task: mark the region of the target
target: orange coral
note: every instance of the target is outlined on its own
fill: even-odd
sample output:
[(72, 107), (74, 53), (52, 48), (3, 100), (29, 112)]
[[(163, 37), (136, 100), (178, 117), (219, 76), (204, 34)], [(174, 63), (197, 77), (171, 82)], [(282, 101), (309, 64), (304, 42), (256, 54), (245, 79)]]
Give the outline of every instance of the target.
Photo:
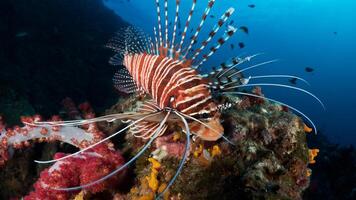
[(203, 146), (201, 143), (198, 148), (195, 150), (193, 154), (195, 158), (196, 157), (197, 158), (198, 157), (202, 154), (203, 150)]
[(309, 164), (313, 164), (317, 162), (314, 160), (317, 155), (318, 155), (319, 151), (319, 149), (309, 149)]
[(222, 153), (220, 147), (218, 145), (214, 145), (212, 149), (212, 157), (218, 156)]
[(181, 134), (177, 132), (177, 134), (176, 132), (173, 136), (173, 141), (176, 142), (180, 139), (181, 135)]
[(148, 182), (148, 184), (150, 188), (153, 192), (156, 192), (158, 188), (159, 182), (157, 178), (158, 174), (158, 171), (161, 166), (161, 165), (158, 161), (153, 158), (149, 158), (148, 161), (150, 161), (152, 163), (152, 167), (150, 176), (147, 176), (146, 178)]
[[(158, 191), (160, 193), (162, 193), (167, 186), (167, 184), (166, 183), (162, 183), (159, 188)], [(170, 194), (168, 190), (163, 194), (163, 199), (166, 200), (170, 199), (169, 198), (169, 196)]]
[(313, 129), (309, 127), (305, 124), (304, 125), (304, 131), (307, 133), (309, 133), (313, 131)]
[(308, 168), (306, 172), (306, 176), (309, 177), (312, 175), (312, 170)]

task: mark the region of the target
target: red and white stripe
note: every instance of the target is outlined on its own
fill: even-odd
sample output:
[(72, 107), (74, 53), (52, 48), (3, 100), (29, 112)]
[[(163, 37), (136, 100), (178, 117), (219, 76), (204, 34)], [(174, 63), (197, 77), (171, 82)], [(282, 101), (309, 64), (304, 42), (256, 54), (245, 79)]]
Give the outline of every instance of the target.
[[(124, 56), (124, 63), (138, 87), (142, 87), (145, 92), (151, 95), (152, 99), (157, 105), (161, 109), (168, 107), (176, 109), (185, 114), (200, 114), (213, 112), (216, 111), (216, 105), (213, 103), (208, 84), (202, 79), (196, 71), (189, 66), (185, 65), (182, 61), (163, 56), (152, 55), (144, 53), (139, 54), (129, 54)], [(171, 101), (171, 97), (174, 97), (174, 101)]]

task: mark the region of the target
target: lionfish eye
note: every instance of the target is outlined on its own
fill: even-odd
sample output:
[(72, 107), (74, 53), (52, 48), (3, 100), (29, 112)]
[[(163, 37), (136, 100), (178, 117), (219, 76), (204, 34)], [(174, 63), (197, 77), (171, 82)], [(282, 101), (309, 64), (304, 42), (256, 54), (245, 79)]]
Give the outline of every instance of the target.
[(204, 118), (209, 118), (210, 117), (208, 113), (202, 113), (201, 117)]

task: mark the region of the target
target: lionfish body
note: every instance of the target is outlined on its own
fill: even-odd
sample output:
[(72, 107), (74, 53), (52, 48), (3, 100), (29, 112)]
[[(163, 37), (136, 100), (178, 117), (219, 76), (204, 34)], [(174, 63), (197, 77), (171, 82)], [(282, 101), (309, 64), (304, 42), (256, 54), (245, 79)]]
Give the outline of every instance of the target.
[(209, 125), (220, 132), (216, 133), (210, 129), (196, 123), (191, 123), (190, 129), (193, 133), (197, 133), (202, 139), (215, 141), (220, 138), (223, 131), (223, 129), (219, 122), (218, 113), (217, 114), (218, 107), (213, 101), (207, 80), (200, 76), (196, 70), (191, 68), (188, 64), (179, 60), (159, 55), (152, 55), (144, 53), (140, 54), (125, 55), (123, 63), (129, 72), (137, 86), (139, 88), (151, 96), (153, 101), (159, 109), (170, 108), (187, 115), (201, 119), (203, 116)]
[[(218, 106), (214, 101), (211, 92), (211, 77), (203, 77), (191, 63), (198, 63), (196, 57), (206, 46), (235, 10), (232, 8), (228, 9), (223, 15), (202, 45), (195, 53), (193, 57), (187, 58), (188, 51), (196, 43), (197, 37), (205, 21), (210, 10), (214, 4), (215, 0), (210, 0), (206, 9), (202, 17), (202, 21), (196, 31), (185, 54), (182, 50), (182, 47), (193, 12), (196, 4), (196, 0), (193, 1), (192, 9), (189, 14), (180, 44), (175, 44), (177, 23), (180, 1), (176, 0), (176, 8), (175, 23), (171, 42), (168, 38), (168, 27), (166, 26), (165, 34), (166, 38), (165, 43), (162, 36), (159, 0), (156, 1), (158, 17), (159, 41), (157, 38), (155, 43), (149, 38), (136, 29), (132, 27), (127, 28), (125, 33), (118, 33), (118, 36), (109, 42), (108, 46), (118, 52), (110, 61), (111, 64), (118, 65), (123, 64), (127, 71), (121, 69), (114, 79), (117, 89), (123, 92), (130, 93), (140, 91), (150, 96), (154, 105), (148, 106), (143, 106), (143, 110), (155, 111), (148, 108), (153, 106), (159, 110), (170, 108), (182, 114), (204, 121), (204, 125), (196, 121), (190, 123), (190, 129), (192, 133), (198, 135), (202, 140), (214, 141), (220, 138), (223, 134), (223, 128), (220, 124)], [(228, 39), (233, 35), (236, 29), (229, 27), (224, 36), (219, 39), (217, 44), (211, 48), (210, 53), (203, 55), (203, 59), (199, 66), (209, 58)], [(150, 131), (144, 135), (152, 136), (152, 129), (148, 129), (155, 123), (141, 122), (135, 132)], [(165, 0), (165, 19), (167, 24), (168, 17), (167, 6), (168, 2)]]
[(282, 102), (256, 94), (239, 91), (239, 88), (259, 86), (267, 86), (287, 88), (297, 90), (310, 95), (323, 104), (315, 95), (303, 89), (287, 85), (268, 83), (249, 84), (250, 80), (274, 78), (295, 78), (306, 83), (304, 79), (289, 75), (268, 75), (243, 77), (242, 72), (274, 62), (274, 60), (260, 63), (238, 70), (237, 66), (247, 63), (253, 58), (261, 54), (257, 54), (243, 58), (236, 57), (229, 61), (221, 63), (218, 68), (213, 67), (212, 73), (202, 76), (198, 71), (201, 66), (236, 32), (237, 28), (233, 27), (231, 21), (224, 32), (199, 60), (200, 55), (209, 44), (235, 10), (231, 7), (224, 12), (207, 37), (194, 52), (192, 48), (197, 42), (198, 35), (203, 28), (208, 15), (216, 0), (209, 0), (195, 33), (191, 31), (191, 40), (185, 43), (188, 28), (193, 15), (197, 0), (192, 0), (192, 5), (180, 38), (177, 38), (177, 28), (178, 21), (180, 0), (176, 0), (176, 6), (172, 36), (168, 37), (169, 30), (168, 25), (168, 0), (164, 0), (165, 31), (162, 27), (160, 7), (160, 0), (156, 0), (158, 24), (154, 29), (154, 41), (135, 28), (129, 27), (122, 32), (117, 33), (116, 37), (110, 40), (107, 46), (117, 53), (108, 61), (113, 65), (124, 65), (114, 76), (114, 85), (119, 91), (130, 94), (134, 93), (145, 94), (148, 98), (135, 113), (120, 113), (96, 118), (89, 120), (69, 121), (60, 123), (52, 122), (38, 123), (45, 126), (72, 125), (79, 125), (102, 121), (110, 122), (122, 119), (130, 119), (131, 123), (121, 130), (99, 142), (77, 152), (61, 158), (48, 161), (36, 161), (40, 163), (49, 163), (59, 161), (78, 154), (91, 148), (130, 128), (133, 135), (148, 141), (137, 154), (125, 164), (107, 175), (91, 183), (71, 188), (54, 188), (58, 190), (76, 190), (88, 187), (106, 180), (132, 163), (147, 150), (155, 139), (165, 133), (168, 128), (168, 124), (173, 122), (179, 125), (186, 135), (186, 143), (185, 150), (177, 171), (163, 193), (171, 186), (181, 170), (188, 156), (191, 133), (206, 141), (215, 141), (221, 138), (231, 143), (223, 134), (224, 130), (219, 119), (221, 110), (226, 108), (225, 104), (220, 105), (214, 100), (216, 96), (228, 94), (239, 95), (267, 100), (277, 103), (289, 108), (302, 116), (310, 122), (316, 132), (316, 126), (305, 114), (291, 106)]

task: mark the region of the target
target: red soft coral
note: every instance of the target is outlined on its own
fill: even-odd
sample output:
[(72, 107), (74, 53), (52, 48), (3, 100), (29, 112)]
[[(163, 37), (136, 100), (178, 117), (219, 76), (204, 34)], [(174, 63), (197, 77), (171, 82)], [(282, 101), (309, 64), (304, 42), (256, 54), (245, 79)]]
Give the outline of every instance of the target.
[[(102, 144), (95, 147), (90, 151), (59, 161), (49, 168), (41, 172), (40, 178), (38, 180), (34, 185), (35, 190), (25, 197), (25, 200), (44, 199), (68, 199), (74, 194), (78, 193), (79, 191), (70, 192), (64, 191), (52, 190), (55, 188), (67, 188), (90, 183), (97, 180), (106, 175), (123, 164), (124, 164), (124, 159), (120, 152), (116, 151), (113, 149), (109, 148), (107, 144)], [(114, 186), (125, 172), (123, 171), (109, 179), (84, 189), (92, 193), (100, 192), (110, 187)], [(57, 153), (54, 157), (57, 159), (66, 155), (62, 153)]]

